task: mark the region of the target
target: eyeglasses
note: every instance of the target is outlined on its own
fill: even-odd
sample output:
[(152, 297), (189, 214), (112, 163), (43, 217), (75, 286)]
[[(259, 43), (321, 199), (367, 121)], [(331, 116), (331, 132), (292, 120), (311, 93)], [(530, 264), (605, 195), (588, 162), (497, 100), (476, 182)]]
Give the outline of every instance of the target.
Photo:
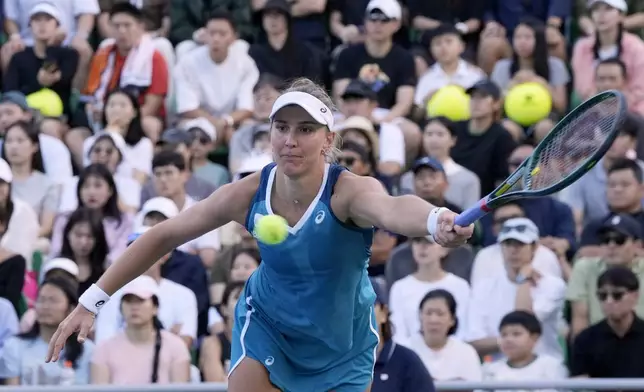
[(355, 157), (340, 157), (339, 159), (339, 163), (344, 165), (345, 166), (351, 166), (355, 163), (356, 159)]
[(494, 219), (494, 224), (502, 225), (507, 221), (511, 219), (522, 217), (523, 216), (515, 216), (499, 217)]
[(381, 22), (386, 23), (392, 21), (393, 19), (388, 17), (384, 14), (380, 12), (372, 12), (374, 13), (370, 13), (367, 17), (367, 21), (368, 20), (372, 22)]
[(598, 291), (597, 294), (598, 299), (602, 302), (606, 301), (610, 296), (614, 301), (621, 301), (623, 298), (627, 293), (626, 291)]
[(521, 233), (523, 233), (530, 230), (529, 226), (524, 224), (520, 224), (520, 225), (509, 226), (505, 226), (501, 229), (501, 233), (507, 233), (511, 231), (515, 231)]
[(622, 235), (605, 235), (600, 238), (600, 244), (604, 245), (608, 245), (612, 242), (616, 245), (621, 246), (625, 244), (625, 243), (628, 239), (626, 236)]

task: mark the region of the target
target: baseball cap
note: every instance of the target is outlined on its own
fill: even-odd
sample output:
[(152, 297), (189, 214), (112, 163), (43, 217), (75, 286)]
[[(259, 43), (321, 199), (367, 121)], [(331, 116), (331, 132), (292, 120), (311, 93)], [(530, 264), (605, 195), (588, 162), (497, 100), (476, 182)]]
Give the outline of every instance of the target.
[(274, 103), (269, 117), (272, 121), (278, 111), (287, 106), (295, 105), (300, 107), (306, 111), (317, 123), (327, 126), (329, 129), (333, 129), (334, 125), (334, 117), (330, 108), (328, 107), (321, 101), (312, 95), (304, 92), (296, 91), (292, 91), (281, 95)]
[(527, 244), (531, 244), (537, 242), (539, 239), (539, 231), (535, 224), (530, 219), (522, 217), (514, 218), (505, 221), (498, 236), (497, 240), (498, 244), (511, 239)]
[(587, 8), (589, 9), (593, 7), (594, 5), (599, 3), (603, 3), (622, 12), (627, 12), (628, 8), (627, 2), (624, 0), (590, 0), (587, 4)]
[(158, 297), (159, 291), (158, 283), (150, 276), (143, 275), (136, 278), (122, 288), (122, 296), (130, 295), (134, 295), (142, 299), (149, 299), (154, 296)]
[(396, 19), (400, 20), (402, 17), (402, 9), (400, 5), (397, 0), (371, 0), (368, 4), (366, 8), (366, 13), (369, 14), (373, 12), (380, 12), (390, 19)]
[(644, 237), (642, 233), (642, 228), (639, 222), (631, 216), (627, 214), (614, 214), (607, 218), (602, 224), (597, 234), (602, 234), (611, 231), (619, 233), (634, 239), (641, 239)]
[(216, 129), (214, 125), (209, 121), (206, 118), (200, 117), (185, 122), (182, 126), (181, 129), (186, 132), (190, 130), (195, 128), (201, 130), (209, 137), (211, 141), (216, 141)]
[(376, 296), (375, 304), (388, 305), (387, 296), (384, 289), (380, 283), (376, 280), (372, 278), (369, 278)]
[(171, 199), (163, 197), (155, 197), (146, 201), (143, 205), (141, 209), (141, 214), (144, 218), (148, 214), (152, 212), (157, 212), (169, 219), (174, 217), (179, 214), (179, 210), (175, 203)]
[(497, 84), (492, 81), (488, 79), (483, 79), (476, 83), (465, 91), (469, 95), (470, 95), (477, 91), (493, 97), (495, 99), (499, 99), (501, 96), (501, 91)]
[(268, 11), (278, 11), (284, 14), (289, 15), (291, 14), (290, 6), (286, 0), (268, 0), (265, 4), (261, 11), (264, 13)]
[(361, 98), (359, 99), (368, 98), (369, 100), (376, 101), (377, 99), (377, 93), (365, 82), (359, 79), (352, 79), (349, 83), (345, 89), (341, 97), (342, 99)]
[(436, 159), (431, 157), (424, 157), (417, 160), (412, 167), (412, 171), (415, 175), (421, 168), (429, 168), (435, 171), (445, 172), (443, 165)]
[(269, 154), (258, 154), (256, 155), (252, 155), (244, 159), (241, 163), (238, 170), (236, 171), (235, 180), (238, 180), (250, 174), (257, 172), (261, 170), (267, 165), (273, 162), (272, 156)]
[(189, 145), (191, 142), (191, 137), (187, 132), (182, 129), (173, 128), (167, 130), (161, 135), (160, 144), (184, 144)]
[(33, 6), (29, 12), (29, 18), (31, 19), (34, 15), (39, 14), (46, 14), (50, 16), (60, 22), (61, 18), (59, 9), (53, 4), (49, 2), (40, 2)]
[(5, 181), (3, 182), (11, 183), (13, 178), (12, 172), (10, 167), (9, 165), (4, 159), (0, 158), (0, 180)]
[(30, 108), (25, 95), (18, 91), (10, 91), (3, 93), (0, 97), (0, 104), (5, 103), (10, 103), (19, 106), (23, 110), (29, 110)]
[(59, 269), (63, 270), (67, 272), (77, 278), (79, 274), (79, 269), (77, 264), (73, 261), (67, 258), (58, 257), (60, 258), (54, 258), (45, 263), (42, 269), (42, 277), (50, 271), (55, 269)]

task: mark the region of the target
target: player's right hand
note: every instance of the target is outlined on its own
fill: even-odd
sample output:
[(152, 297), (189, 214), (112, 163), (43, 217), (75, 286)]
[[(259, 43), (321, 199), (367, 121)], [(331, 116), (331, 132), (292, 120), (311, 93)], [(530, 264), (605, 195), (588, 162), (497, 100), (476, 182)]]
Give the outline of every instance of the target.
[(60, 323), (56, 331), (49, 342), (48, 352), (44, 362), (57, 361), (62, 350), (67, 340), (73, 333), (78, 332), (78, 342), (83, 343), (86, 339), (94, 323), (95, 315), (80, 304), (78, 304), (76, 308)]

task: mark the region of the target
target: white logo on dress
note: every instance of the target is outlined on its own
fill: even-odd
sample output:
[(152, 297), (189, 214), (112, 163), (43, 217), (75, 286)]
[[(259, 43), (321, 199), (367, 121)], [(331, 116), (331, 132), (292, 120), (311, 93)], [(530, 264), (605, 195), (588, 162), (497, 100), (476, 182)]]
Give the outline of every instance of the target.
[(323, 211), (319, 211), (316, 215), (315, 219), (315, 223), (318, 224), (322, 223), (325, 218), (325, 212)]
[(266, 366), (271, 366), (274, 362), (274, 357), (270, 356), (269, 357), (268, 356), (264, 362)]

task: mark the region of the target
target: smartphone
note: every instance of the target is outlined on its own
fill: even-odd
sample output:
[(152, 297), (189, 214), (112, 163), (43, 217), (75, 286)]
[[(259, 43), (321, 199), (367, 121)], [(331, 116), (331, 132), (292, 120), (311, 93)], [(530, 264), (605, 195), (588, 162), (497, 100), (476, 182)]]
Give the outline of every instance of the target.
[(42, 68), (50, 72), (54, 72), (54, 71), (58, 70), (58, 65), (56, 61), (57, 60), (53, 60), (49, 59), (43, 62)]

